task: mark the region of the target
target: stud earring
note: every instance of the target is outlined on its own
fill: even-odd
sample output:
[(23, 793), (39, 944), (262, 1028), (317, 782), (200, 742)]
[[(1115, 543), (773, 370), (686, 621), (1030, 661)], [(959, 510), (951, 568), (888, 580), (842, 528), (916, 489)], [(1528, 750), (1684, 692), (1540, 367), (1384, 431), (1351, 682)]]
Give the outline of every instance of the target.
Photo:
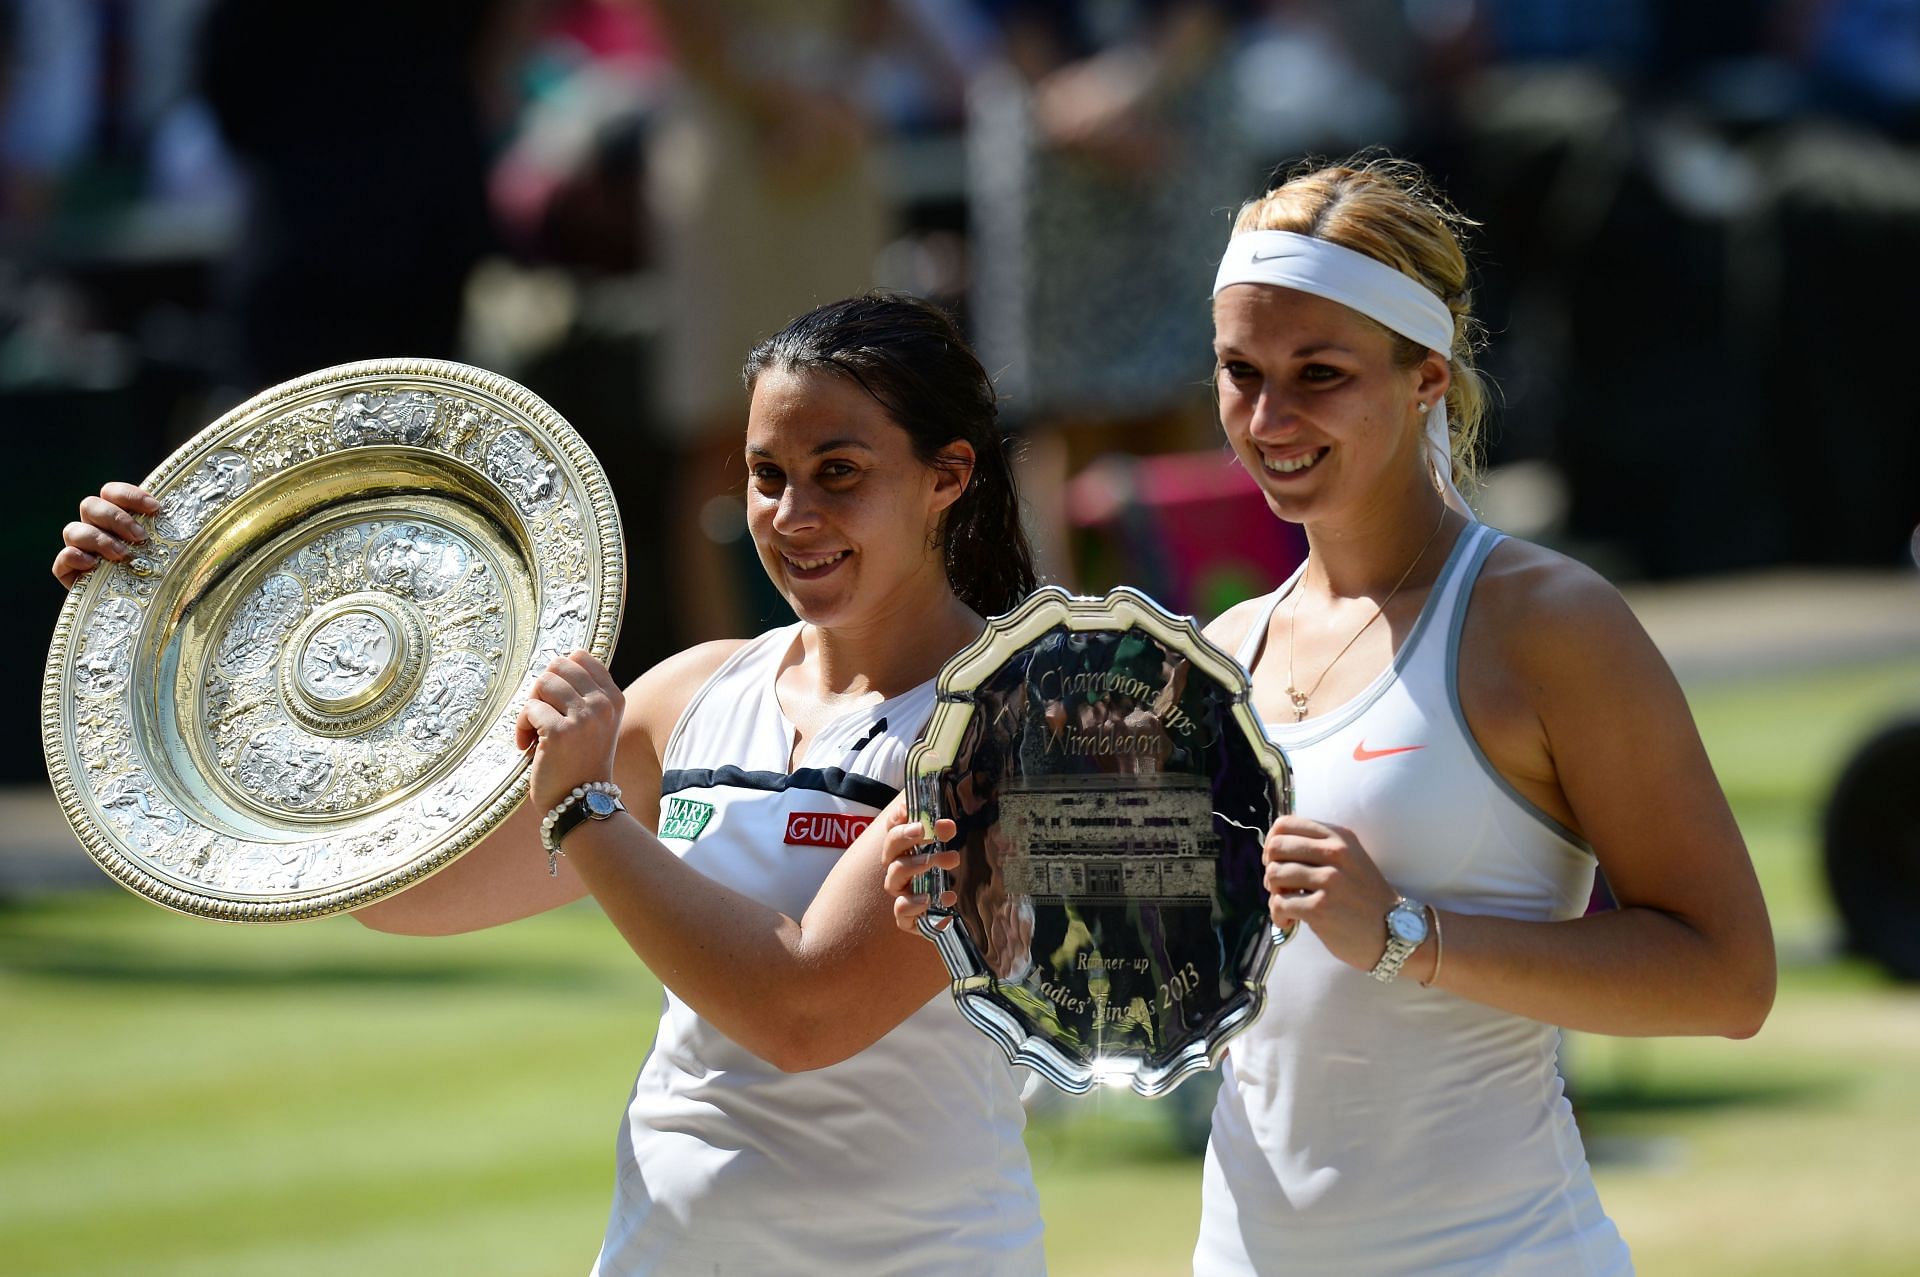
[(1423, 415), (1427, 414), (1430, 410), (1431, 404), (1425, 401), (1418, 402), (1418, 411)]

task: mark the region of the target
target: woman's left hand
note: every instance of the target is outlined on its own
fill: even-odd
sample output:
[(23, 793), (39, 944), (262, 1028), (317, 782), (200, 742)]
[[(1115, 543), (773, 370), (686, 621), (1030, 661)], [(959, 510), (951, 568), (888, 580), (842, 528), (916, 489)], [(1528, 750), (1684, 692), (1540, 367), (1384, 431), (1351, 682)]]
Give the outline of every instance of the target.
[(531, 800), (537, 811), (550, 811), (575, 787), (594, 781), (608, 781), (614, 777), (614, 758), (624, 711), (624, 694), (603, 663), (585, 650), (578, 650), (554, 660), (537, 679), (516, 724), (516, 743), (521, 750), (536, 745), (530, 789)]
[[(917, 935), (919, 919), (936, 903), (928, 896), (915, 890), (921, 876), (936, 868), (951, 872), (957, 870), (962, 859), (958, 850), (944, 849), (940, 844), (955, 837), (957, 826), (953, 820), (942, 818), (935, 821), (933, 835), (929, 838), (921, 821), (907, 822), (904, 810), (890, 812), (887, 818), (888, 829), (882, 851), (884, 889), (891, 896), (896, 926), (903, 931)], [(958, 898), (950, 889), (943, 893), (938, 903), (944, 907), (953, 905)]]
[(1291, 814), (1280, 817), (1271, 828), (1262, 853), (1266, 866), (1263, 882), (1270, 894), (1269, 912), (1276, 925), (1306, 923), (1334, 957), (1360, 970), (1372, 971), (1386, 947), (1385, 918), (1400, 896), (1388, 883), (1351, 830)]

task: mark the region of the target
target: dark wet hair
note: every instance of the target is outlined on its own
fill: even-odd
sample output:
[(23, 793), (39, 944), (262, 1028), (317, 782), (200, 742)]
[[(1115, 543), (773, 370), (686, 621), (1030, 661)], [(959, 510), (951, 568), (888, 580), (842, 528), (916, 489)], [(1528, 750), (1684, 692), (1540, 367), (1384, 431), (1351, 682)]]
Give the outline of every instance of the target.
[(1036, 587), (1033, 555), (1021, 521), (1008, 441), (999, 425), (997, 400), (990, 378), (947, 311), (908, 295), (874, 292), (823, 305), (802, 315), (752, 348), (742, 374), (749, 394), (765, 371), (830, 372), (861, 386), (910, 437), (916, 458), (933, 467), (953, 464), (942, 451), (958, 439), (970, 444), (976, 457), (966, 490), (947, 510), (937, 534), (942, 561), (955, 595), (984, 617), (1009, 610)]

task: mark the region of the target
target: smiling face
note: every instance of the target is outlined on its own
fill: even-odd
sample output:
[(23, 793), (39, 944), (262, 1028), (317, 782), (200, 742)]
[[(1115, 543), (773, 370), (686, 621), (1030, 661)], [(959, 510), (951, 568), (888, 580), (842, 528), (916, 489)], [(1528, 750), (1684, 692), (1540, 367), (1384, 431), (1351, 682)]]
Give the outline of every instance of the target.
[[(941, 515), (963, 491), (966, 470), (930, 466), (915, 457), (910, 437), (871, 396), (850, 379), (828, 372), (795, 372), (772, 367), (754, 384), (746, 442), (748, 522), (763, 564), (778, 589), (802, 619), (823, 627), (856, 626), (927, 607), (951, 589), (934, 545)], [(964, 442), (949, 446), (963, 462), (972, 458)]]
[(1294, 290), (1261, 284), (1242, 284), (1223, 289), (1214, 301), (1216, 380), (1222, 424), (1231, 447), (1280, 517), (1303, 524), (1340, 516), (1352, 510), (1399, 499), (1427, 482), (1421, 402), (1431, 404), (1444, 396), (1448, 377), (1447, 362), (1432, 352), (1411, 368), (1396, 363), (1394, 337), (1345, 305)]

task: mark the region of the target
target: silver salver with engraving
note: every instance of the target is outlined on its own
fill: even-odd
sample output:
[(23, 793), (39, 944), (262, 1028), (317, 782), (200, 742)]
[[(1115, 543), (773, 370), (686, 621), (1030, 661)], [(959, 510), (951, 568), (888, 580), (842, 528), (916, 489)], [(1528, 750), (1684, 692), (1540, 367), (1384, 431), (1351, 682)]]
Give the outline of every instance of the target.
[(1001, 618), (942, 671), (935, 714), (908, 758), (908, 791), (916, 819), (953, 818), (962, 867), (923, 885), (936, 892), (952, 887), (958, 903), (934, 910), (921, 927), (947, 961), (959, 1010), (1008, 1053), (1069, 1092), (1109, 1083), (1157, 1097), (1219, 1060), (1229, 1041), (1262, 1011), (1268, 967), (1287, 935), (1269, 923), (1260, 852), (1269, 827), (1290, 805), (1291, 781), (1284, 756), (1264, 735), (1248, 703), (1246, 672), (1194, 628), (1131, 589), (1083, 599), (1049, 587)]
[(50, 775), (66, 816), (93, 859), (126, 887), (180, 912), (233, 921), (285, 921), (354, 909), (445, 867), (494, 827), (524, 797), (528, 759), (514, 744), (514, 722), (534, 679), (552, 658), (575, 648), (610, 655), (624, 595), (624, 555), (617, 511), (604, 473), (576, 432), (525, 388), (482, 370), (440, 361), (385, 360), (329, 368), (264, 392), (202, 431), (144, 482), (163, 505), (129, 563), (104, 563), (68, 596), (56, 626), (42, 693), (42, 736)]

